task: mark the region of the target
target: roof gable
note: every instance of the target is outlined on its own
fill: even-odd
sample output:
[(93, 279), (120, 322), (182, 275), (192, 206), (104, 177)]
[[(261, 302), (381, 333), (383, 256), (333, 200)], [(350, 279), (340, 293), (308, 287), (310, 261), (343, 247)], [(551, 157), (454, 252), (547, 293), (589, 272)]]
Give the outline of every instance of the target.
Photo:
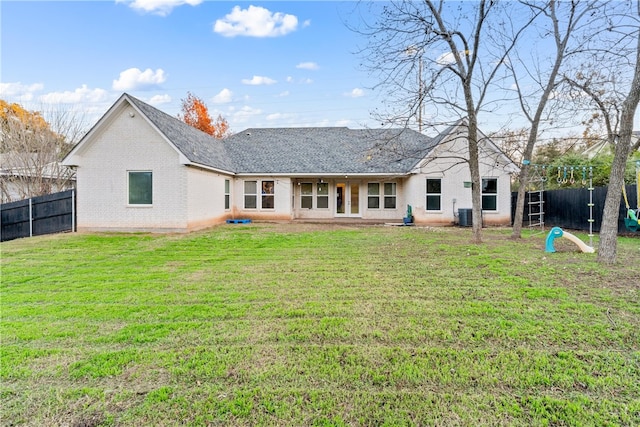
[(151, 123), (192, 163), (212, 168), (232, 172), (234, 169), (233, 161), (227, 155), (223, 141), (215, 138), (208, 134), (185, 123), (177, 118), (161, 111), (131, 96), (127, 95), (127, 99), (143, 114), (144, 114)]
[[(494, 158), (498, 164), (502, 165), (501, 168), (510, 173), (517, 173), (519, 168), (492, 140), (478, 128), (478, 144), (481, 157), (485, 157)], [(445, 129), (432, 140), (435, 147), (448, 141), (452, 141), (461, 136), (466, 140), (468, 133), (468, 121), (463, 117)], [(432, 156), (437, 158), (438, 154), (434, 151)], [(425, 159), (422, 165), (433, 159)]]
[(73, 158), (85, 146), (90, 143), (94, 136), (109, 126), (109, 124), (126, 105), (133, 107), (163, 138), (167, 143), (181, 155), (181, 162), (188, 164), (193, 164), (229, 172), (233, 171), (233, 163), (226, 155), (222, 142), (203, 132), (190, 126), (175, 118), (125, 93), (120, 97), (73, 148), (62, 161), (62, 165), (73, 166)]

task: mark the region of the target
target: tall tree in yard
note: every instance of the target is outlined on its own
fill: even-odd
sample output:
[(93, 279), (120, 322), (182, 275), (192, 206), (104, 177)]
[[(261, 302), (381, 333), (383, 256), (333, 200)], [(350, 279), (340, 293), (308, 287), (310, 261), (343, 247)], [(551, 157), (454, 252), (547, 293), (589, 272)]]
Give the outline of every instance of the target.
[(528, 36), (525, 43), (535, 45), (544, 40), (536, 40), (540, 33), (547, 33), (552, 41), (548, 48), (531, 52), (528, 46), (522, 45), (520, 49), (514, 49), (504, 64), (513, 80), (511, 86), (515, 93), (524, 118), (529, 124), (529, 130), (522, 156), (523, 162), (519, 176), (519, 184), (513, 226), (512, 237), (517, 238), (521, 237), (526, 191), (529, 179), (529, 165), (538, 139), (545, 126), (552, 127), (558, 123), (558, 109), (548, 109), (550, 103), (552, 107), (559, 105), (562, 98), (557, 96), (556, 91), (562, 79), (562, 70), (568, 58), (584, 54), (589, 51), (586, 45), (594, 31), (594, 23), (601, 15), (604, 3), (592, 0), (564, 2), (550, 0), (544, 3), (536, 2), (523, 2), (523, 4), (538, 12), (541, 18), (532, 29), (534, 33)]
[(473, 242), (482, 242), (482, 205), (479, 149), (482, 143), (478, 125), (480, 115), (492, 110), (496, 105), (494, 90), (503, 77), (500, 72), (523, 31), (531, 25), (540, 11), (507, 3), (493, 1), (461, 2), (399, 0), (386, 2), (381, 6), (372, 1), (371, 7), (381, 9), (375, 21), (355, 30), (368, 37), (368, 44), (363, 50), (366, 67), (381, 78), (378, 86), (388, 93), (389, 111), (379, 116), (383, 122), (406, 126), (417, 117), (418, 127), (422, 131), (423, 105), (438, 113), (428, 121), (444, 124), (460, 123), (461, 118), (467, 126), (468, 153), (463, 154), (471, 175)]
[(187, 124), (213, 136), (219, 140), (231, 134), (228, 122), (220, 114), (215, 121), (211, 117), (207, 107), (203, 100), (188, 91), (187, 98), (182, 100), (182, 113), (178, 117)]
[(622, 186), (624, 185), (625, 169), (631, 153), (639, 148), (640, 143), (632, 140), (634, 116), (640, 99), (640, 2), (636, 2), (634, 14), (630, 3), (626, 4), (626, 9), (609, 17), (609, 22), (616, 22), (616, 17), (618, 24), (609, 28), (607, 33), (612, 33), (612, 39), (608, 49), (602, 49), (583, 70), (578, 71), (572, 76), (565, 76), (570, 86), (585, 95), (576, 98), (587, 104), (588, 111), (597, 111), (604, 124), (609, 144), (613, 147), (613, 158), (603, 213), (598, 252), (598, 261), (604, 264), (613, 264), (617, 257), (617, 238)]
[(620, 127), (614, 152), (614, 156), (603, 215), (598, 256), (598, 260), (605, 264), (611, 264), (616, 261), (617, 251), (617, 239), (619, 208), (621, 197), (621, 189), (624, 184), (624, 173), (627, 159), (631, 150), (631, 139), (633, 128), (633, 118), (640, 99), (640, 34), (635, 59), (636, 63), (634, 77), (629, 92), (622, 105), (620, 120)]

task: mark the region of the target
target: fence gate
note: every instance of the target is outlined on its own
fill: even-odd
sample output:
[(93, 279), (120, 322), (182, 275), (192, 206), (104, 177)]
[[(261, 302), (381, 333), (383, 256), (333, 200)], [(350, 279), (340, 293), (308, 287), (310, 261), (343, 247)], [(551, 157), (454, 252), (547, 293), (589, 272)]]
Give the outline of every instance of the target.
[(76, 215), (75, 190), (68, 190), (63, 192), (32, 198), (0, 205), (1, 226), (0, 233), (0, 241), (6, 241), (18, 238), (63, 232), (76, 231)]

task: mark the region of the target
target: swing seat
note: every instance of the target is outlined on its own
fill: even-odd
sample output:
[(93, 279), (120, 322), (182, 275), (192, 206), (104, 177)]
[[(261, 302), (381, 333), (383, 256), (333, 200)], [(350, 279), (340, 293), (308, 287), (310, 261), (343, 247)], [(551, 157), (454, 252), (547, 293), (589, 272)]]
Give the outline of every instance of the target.
[(625, 227), (630, 231), (634, 232), (638, 231), (638, 229), (640, 225), (636, 219), (628, 218), (624, 218), (625, 223)]

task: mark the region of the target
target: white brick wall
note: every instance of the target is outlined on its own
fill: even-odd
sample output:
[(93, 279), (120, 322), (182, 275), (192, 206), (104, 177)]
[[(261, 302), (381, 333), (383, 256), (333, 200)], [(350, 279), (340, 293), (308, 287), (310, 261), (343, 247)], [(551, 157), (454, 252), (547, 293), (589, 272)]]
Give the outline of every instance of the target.
[[(187, 228), (187, 168), (179, 163), (178, 153), (139, 115), (126, 103), (111, 116), (112, 122), (107, 126), (77, 153), (77, 178), (78, 228), (92, 230), (148, 230), (152, 229), (183, 230)], [(128, 206), (128, 171), (153, 171), (153, 206)]]
[(186, 172), (187, 176), (187, 191), (188, 223), (190, 229), (205, 227), (211, 225), (221, 222), (227, 217), (230, 212), (224, 209), (225, 193), (225, 179), (233, 180), (233, 178), (202, 169), (193, 167), (188, 167)]
[[(464, 183), (471, 181), (468, 163), (463, 160), (469, 157), (466, 138), (458, 138), (442, 144), (438, 148), (438, 158), (424, 162), (418, 173), (411, 177), (407, 186), (409, 198), (415, 201), (413, 205), (413, 212), (417, 222), (439, 224), (452, 224), (457, 221), (458, 209), (472, 209), (472, 199), (471, 188), (465, 188)], [(480, 170), (481, 178), (498, 178), (497, 211), (483, 211), (484, 225), (498, 224), (509, 225), (511, 217), (511, 202), (510, 175), (504, 169), (504, 161), (485, 148), (481, 152)], [(440, 178), (442, 186), (441, 211), (426, 211), (426, 178)]]

